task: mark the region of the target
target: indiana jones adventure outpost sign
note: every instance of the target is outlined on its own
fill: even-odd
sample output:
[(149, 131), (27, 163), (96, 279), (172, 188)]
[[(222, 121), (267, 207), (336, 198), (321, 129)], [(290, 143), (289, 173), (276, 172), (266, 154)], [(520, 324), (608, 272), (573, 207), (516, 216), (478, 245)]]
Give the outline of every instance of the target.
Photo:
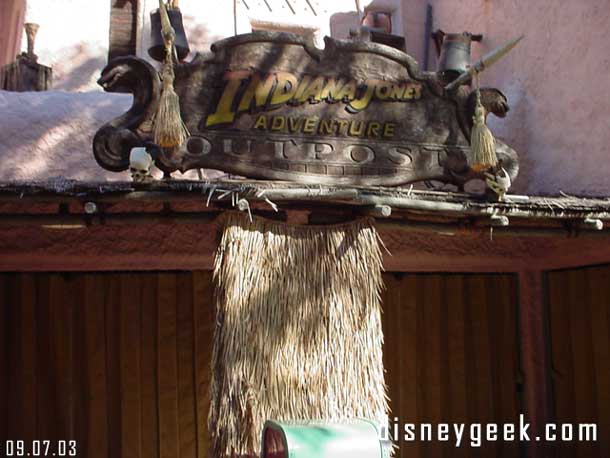
[[(249, 177), (326, 184), (395, 185), (430, 179), (461, 184), (474, 176), (468, 165), (470, 132), (474, 108), (473, 93), (466, 85), (451, 91), (443, 89), (445, 82), (439, 74), (419, 72), (416, 61), (401, 51), (375, 43), (327, 38), (324, 50), (314, 47), (301, 36), (282, 33), (257, 32), (226, 39), (213, 44), (211, 56), (198, 55), (193, 61), (176, 66), (175, 89), (180, 99), (180, 112), (190, 134), (182, 148), (157, 149), (155, 164), (167, 173), (198, 168), (216, 169)], [(107, 170), (120, 171), (129, 168), (129, 150), (152, 142), (151, 124), (159, 103), (161, 83), (156, 69), (137, 57), (122, 57), (111, 61), (103, 71), (99, 81), (106, 91), (128, 90), (134, 94), (134, 104), (128, 112), (104, 125), (96, 134), (93, 147), (96, 160)], [(481, 98), (486, 111), (502, 117), (509, 108), (500, 90), (481, 89)], [(514, 177), (518, 171), (517, 155), (510, 147), (497, 140), (496, 153), (503, 167)]]

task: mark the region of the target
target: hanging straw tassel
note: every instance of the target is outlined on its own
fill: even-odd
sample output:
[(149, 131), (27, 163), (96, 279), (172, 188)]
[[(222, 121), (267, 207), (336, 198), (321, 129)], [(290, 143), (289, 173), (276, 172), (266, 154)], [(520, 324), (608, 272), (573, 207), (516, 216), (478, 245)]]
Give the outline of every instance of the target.
[(175, 53), (174, 43), (175, 37), (175, 32), (170, 23), (166, 8), (162, 0), (159, 0), (159, 7), (163, 37), (166, 50), (166, 56), (163, 65), (161, 74), (163, 81), (162, 93), (160, 99), (159, 106), (155, 117), (155, 121), (153, 131), (155, 143), (164, 148), (170, 148), (182, 145), (188, 137), (189, 133), (181, 117), (180, 110), (179, 98), (174, 89), (174, 72), (173, 61)]
[(471, 163), (471, 167), (474, 171), (479, 172), (493, 167), (497, 165), (498, 161), (495, 150), (495, 140), (485, 121), (486, 112), (480, 101), (480, 93), (478, 81), (478, 77), (476, 77), (476, 96), (475, 113), (473, 119), (474, 122), (471, 133), (471, 148), (472, 154)]
[(189, 134), (187, 129), (182, 120), (180, 113), (179, 98), (174, 89), (173, 85), (174, 77), (173, 70), (169, 67), (162, 70), (163, 85), (158, 110), (156, 114), (153, 132), (155, 141), (158, 145), (164, 148), (169, 148), (182, 145), (185, 141)]

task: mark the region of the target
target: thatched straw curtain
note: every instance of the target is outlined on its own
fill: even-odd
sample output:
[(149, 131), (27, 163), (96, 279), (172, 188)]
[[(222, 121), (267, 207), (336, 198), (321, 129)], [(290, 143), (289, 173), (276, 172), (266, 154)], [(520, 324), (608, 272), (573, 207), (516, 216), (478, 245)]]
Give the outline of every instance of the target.
[(212, 366), (213, 373), (209, 421), (214, 457), (258, 456), (263, 422), (267, 419), (334, 419), (360, 417), (379, 419), (386, 415), (387, 406), (382, 357), (383, 335), (381, 325), (380, 290), (382, 286), (380, 240), (370, 220), (365, 219), (339, 226), (293, 226), (256, 218), (252, 223), (244, 215), (231, 213), (227, 216), (215, 264), (217, 315)]

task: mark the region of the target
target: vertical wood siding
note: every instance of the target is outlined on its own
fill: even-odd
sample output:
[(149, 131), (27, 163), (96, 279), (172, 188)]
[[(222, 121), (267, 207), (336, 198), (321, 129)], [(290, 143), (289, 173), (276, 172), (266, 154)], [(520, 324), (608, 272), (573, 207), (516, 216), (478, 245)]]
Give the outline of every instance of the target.
[[(513, 275), (403, 274), (387, 274), (384, 279), (386, 284), (383, 315), (385, 338), (384, 354), (392, 413), (402, 423), (431, 423), (435, 429), (439, 423), (466, 423), (467, 432), (471, 423), (516, 423), (520, 412), (520, 402), (516, 387), (520, 378), (517, 324), (517, 283)], [(520, 457), (519, 445), (511, 443), (483, 443), (481, 448), (472, 448), (467, 444), (455, 448), (452, 434), (450, 443), (430, 442), (401, 442), (399, 456), (403, 458), (462, 457)]]
[(552, 361), (552, 377), (554, 392), (556, 424), (597, 423), (599, 427), (598, 432), (598, 443), (586, 444), (574, 442), (557, 447), (557, 456), (561, 458), (610, 457), (610, 266), (596, 267), (552, 272), (548, 274), (550, 329)]
[(213, 320), (211, 272), (189, 273), (53, 274), (0, 274), (0, 360), (3, 364), (0, 381), (0, 438), (23, 439), (78, 440), (78, 456), (139, 458), (168, 457), (191, 458), (207, 456), (207, 402)]
[[(207, 426), (209, 371), (213, 325), (211, 272), (143, 273), (0, 274), (0, 359), (3, 363), (0, 386), (0, 422), (0, 437), (28, 439), (77, 439), (81, 457), (200, 458), (207, 456)], [(435, 275), (385, 274), (384, 310), (385, 358), (393, 414), (403, 422), (514, 422), (519, 411), (515, 383), (518, 377), (516, 322), (516, 280), (510, 275)], [(402, 444), (402, 458), (469, 456), (518, 457), (518, 447), (496, 443), (477, 450), (432, 442), (423, 444)]]

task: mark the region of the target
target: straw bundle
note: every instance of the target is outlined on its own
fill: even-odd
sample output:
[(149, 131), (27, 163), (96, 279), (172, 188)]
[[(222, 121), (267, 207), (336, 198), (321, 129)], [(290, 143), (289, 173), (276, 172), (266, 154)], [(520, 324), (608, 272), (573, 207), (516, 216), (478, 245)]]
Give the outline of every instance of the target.
[(370, 220), (360, 220), (347, 225), (316, 227), (291, 226), (256, 218), (251, 222), (242, 214), (230, 214), (227, 218), (215, 262), (217, 320), (214, 341), (209, 427), (212, 438), (212, 457), (256, 456), (260, 450), (260, 435), (265, 420), (340, 419), (358, 417), (377, 419), (385, 418), (387, 407), (386, 389), (383, 372), (380, 291), (382, 287), (380, 242)]
[[(175, 40), (175, 32), (170, 22), (166, 7), (162, 0), (159, 0), (159, 10), (166, 55), (162, 67), (161, 74), (163, 82), (159, 105), (154, 119), (153, 134), (155, 143), (164, 148), (171, 148), (181, 146), (186, 140), (189, 133), (181, 117), (179, 98), (174, 89), (174, 81), (175, 77), (174, 66), (174, 59), (177, 59), (176, 52), (174, 44)], [(172, 5), (173, 1), (168, 4)]]
[(479, 86), (479, 76), (476, 72), (474, 77), (476, 89), (475, 96), (475, 105), (470, 143), (472, 154), (470, 165), (475, 172), (480, 172), (494, 167), (498, 164), (498, 159), (495, 150), (495, 138), (486, 124), (486, 118), (487, 114), (485, 109), (481, 102), (481, 96)]

